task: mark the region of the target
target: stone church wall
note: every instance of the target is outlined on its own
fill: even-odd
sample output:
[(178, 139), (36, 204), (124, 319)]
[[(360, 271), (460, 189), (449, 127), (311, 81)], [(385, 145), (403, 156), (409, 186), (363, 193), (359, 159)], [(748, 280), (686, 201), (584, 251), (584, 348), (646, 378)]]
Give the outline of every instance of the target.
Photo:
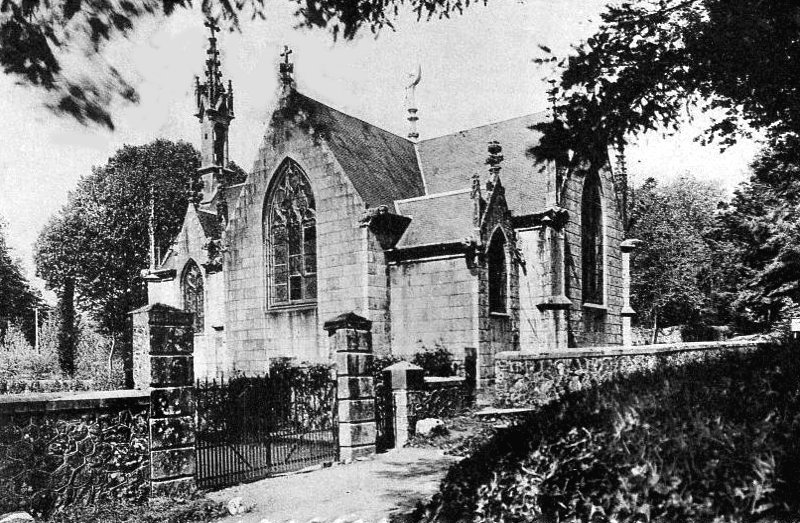
[(609, 168), (600, 172), (602, 188), (601, 196), (604, 226), (605, 274), (605, 301), (603, 309), (584, 306), (582, 298), (581, 223), (581, 202), (584, 179), (582, 175), (573, 174), (568, 180), (563, 205), (568, 211), (570, 216), (565, 235), (566, 295), (573, 303), (568, 312), (568, 321), (570, 325), (569, 346), (576, 347), (622, 344), (622, 325), (621, 313), (622, 305), (622, 273), (620, 243), (624, 239), (621, 217)]
[(224, 372), (229, 372), (232, 368), (232, 361), (226, 349), (223, 326), (225, 321), (223, 276), (220, 272), (209, 274), (202, 265), (208, 261), (206, 252), (203, 247), (207, 241), (193, 209), (187, 213), (183, 228), (176, 238), (173, 247), (173, 265), (177, 271), (174, 279), (148, 284), (148, 304), (161, 303), (183, 309), (183, 299), (181, 291), (181, 277), (187, 262), (192, 259), (200, 266), (204, 279), (204, 295), (205, 311), (204, 332), (195, 334), (194, 373), (197, 378), (207, 377), (212, 378)]
[[(287, 356), (310, 361), (328, 360), (327, 334), (321, 329), (324, 321), (344, 312), (353, 311), (370, 318), (369, 311), (364, 310), (363, 248), (362, 233), (358, 220), (364, 209), (364, 204), (329, 150), (323, 144), (315, 144), (303, 131), (295, 130), (286, 140), (275, 144), (267, 137), (251, 174), (232, 212), (227, 235), (229, 247), (225, 271), (227, 287), (227, 342), (237, 369), (248, 372), (262, 372), (268, 368), (270, 359)], [(267, 305), (265, 256), (263, 249), (262, 213), (269, 182), (283, 160), (288, 157), (297, 162), (309, 179), (317, 206), (317, 305), (270, 310)]]
[(474, 338), (477, 324), (477, 278), (467, 266), (465, 258), (460, 255), (449, 257), (401, 263), (390, 266), (392, 337), (392, 353), (409, 355), (420, 351), (424, 347), (433, 349), (437, 342), (452, 352), (457, 359), (464, 359), (464, 347), (475, 347), (477, 342)]
[(542, 350), (548, 346), (555, 346), (553, 339), (555, 335), (546, 314), (537, 307), (549, 293), (547, 286), (550, 280), (551, 262), (551, 255), (545, 233), (540, 227), (529, 229), (517, 230), (518, 244), (525, 262), (525, 267), (519, 269), (519, 320), (520, 350), (526, 351), (537, 350)]

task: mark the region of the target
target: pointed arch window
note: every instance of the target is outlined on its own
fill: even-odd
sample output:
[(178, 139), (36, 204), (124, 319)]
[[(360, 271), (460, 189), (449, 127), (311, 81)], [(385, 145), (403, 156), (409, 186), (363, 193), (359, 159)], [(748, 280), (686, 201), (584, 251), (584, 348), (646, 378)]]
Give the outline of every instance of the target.
[(317, 297), (316, 220), (316, 210), (315, 201), (309, 181), (298, 165), (290, 161), (286, 161), (277, 174), (272, 184), (272, 188), (267, 197), (264, 221), (269, 306), (282, 306), (315, 302)]
[(501, 230), (497, 229), (493, 235), (489, 245), (488, 254), (489, 292), (489, 304), (490, 312), (499, 313), (507, 313), (507, 291), (508, 281), (506, 257), (506, 240), (505, 236)]
[(195, 333), (202, 333), (204, 329), (204, 283), (202, 271), (195, 261), (189, 260), (185, 266), (181, 280), (181, 286), (183, 301), (183, 309), (194, 313), (194, 327)]
[(600, 182), (599, 176), (595, 173), (587, 177), (584, 183), (581, 206), (582, 232), (582, 290), (584, 303), (604, 304), (604, 256), (603, 219)]

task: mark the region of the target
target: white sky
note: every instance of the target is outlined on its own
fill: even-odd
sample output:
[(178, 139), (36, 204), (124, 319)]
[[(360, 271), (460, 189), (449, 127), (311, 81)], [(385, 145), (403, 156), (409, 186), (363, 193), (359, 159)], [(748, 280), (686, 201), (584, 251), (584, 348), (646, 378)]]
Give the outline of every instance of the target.
[[(249, 171), (275, 100), (277, 63), (283, 43), (294, 49), (295, 75), (300, 90), (339, 109), (404, 136), (406, 132), (403, 99), (407, 74), (421, 63), (423, 79), (417, 90), (420, 135), (423, 139), (540, 110), (546, 107), (545, 84), (539, 80), (543, 74), (532, 62), (541, 43), (561, 54), (590, 34), (603, 0), (491, 0), (487, 7), (478, 2), (461, 16), (418, 24), (409, 12), (396, 24), (397, 32), (383, 31), (377, 39), (368, 33), (353, 42), (334, 42), (326, 32), (295, 29), (294, 4), (283, 0), (267, 0), (269, 20), (244, 23), (242, 33), (221, 33), (222, 73), (234, 83), (236, 117), (231, 128), (230, 158)], [(56, 117), (43, 108), (41, 93), (14, 84), (14, 79), (0, 74), (0, 114), (4, 115), (0, 151), (0, 213), (9, 223), (9, 242), (32, 276), (31, 246), (48, 217), (66, 202), (67, 192), (95, 165), (101, 165), (123, 144), (143, 144), (159, 137), (187, 140), (199, 146), (199, 128), (193, 114), (193, 76), (202, 75), (207, 33), (199, 11), (182, 11), (165, 21), (149, 22), (134, 35), (111, 46), (105, 56), (138, 88), (142, 102), (114, 110), (116, 131), (85, 127), (69, 119)], [(629, 165), (634, 184), (650, 175), (663, 180), (689, 172), (702, 179), (717, 179), (728, 189), (746, 179), (747, 165), (757, 148), (753, 143), (741, 143), (721, 156), (715, 147), (704, 148), (691, 141), (698, 131), (691, 130), (667, 140), (649, 135), (629, 151)]]

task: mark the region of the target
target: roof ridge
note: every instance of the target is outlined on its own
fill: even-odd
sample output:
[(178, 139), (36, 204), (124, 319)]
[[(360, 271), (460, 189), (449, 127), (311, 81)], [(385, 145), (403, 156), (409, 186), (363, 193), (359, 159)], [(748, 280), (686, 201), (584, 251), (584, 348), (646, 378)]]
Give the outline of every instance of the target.
[(487, 123), (472, 127), (462, 129), (452, 132), (433, 137), (427, 138), (418, 142), (419, 143), (427, 142), (450, 136), (453, 136), (463, 132), (471, 131), (481, 129), (487, 127), (494, 126), (498, 124), (504, 123), (540, 115), (545, 114), (549, 111), (546, 109), (510, 118), (492, 121)]
[(313, 97), (295, 89), (295, 93), (306, 98), (322, 105), (332, 111), (334, 111), (348, 118), (355, 120), (373, 127), (393, 136), (401, 139), (412, 144), (416, 143), (407, 138), (386, 129), (373, 123), (347, 113)]

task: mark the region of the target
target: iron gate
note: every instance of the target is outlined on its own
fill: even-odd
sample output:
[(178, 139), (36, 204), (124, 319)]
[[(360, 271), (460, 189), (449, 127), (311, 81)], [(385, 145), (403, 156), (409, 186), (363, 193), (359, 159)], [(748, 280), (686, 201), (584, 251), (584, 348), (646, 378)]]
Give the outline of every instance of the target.
[(380, 372), (375, 374), (375, 381), (374, 385), (375, 393), (376, 440), (376, 451), (381, 452), (394, 448), (394, 428), (393, 424), (394, 416), (394, 404), (390, 376), (384, 373)]
[(198, 422), (197, 427), (197, 486), (204, 489), (218, 488), (259, 479), (280, 473), (295, 471), (312, 465), (334, 461), (339, 457), (336, 424), (336, 382), (332, 380), (307, 380), (302, 384), (275, 377), (238, 375), (231, 378), (198, 381), (196, 389)]

